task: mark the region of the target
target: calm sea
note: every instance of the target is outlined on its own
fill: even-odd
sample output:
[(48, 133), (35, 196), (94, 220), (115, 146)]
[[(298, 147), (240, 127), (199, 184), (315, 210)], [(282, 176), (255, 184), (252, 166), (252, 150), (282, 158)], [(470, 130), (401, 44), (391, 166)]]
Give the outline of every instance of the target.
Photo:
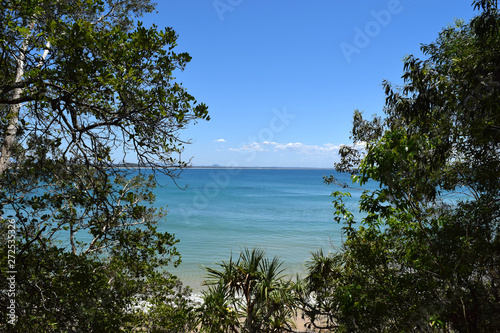
[[(243, 248), (262, 247), (270, 258), (277, 254), (284, 262), (285, 272), (290, 275), (300, 274), (305, 270), (305, 263), (310, 257), (310, 252), (321, 248), (326, 252), (333, 251), (340, 246), (342, 238), (341, 227), (333, 219), (333, 206), (330, 194), (340, 187), (332, 185), (325, 185), (322, 177), (330, 175), (336, 171), (319, 169), (187, 169), (181, 175), (178, 185), (187, 189), (180, 189), (169, 181), (170, 185), (155, 189), (157, 206), (167, 206), (168, 214), (165, 221), (161, 222), (159, 229), (174, 233), (180, 241), (177, 247), (182, 257), (182, 263), (179, 268), (170, 270), (196, 291), (200, 289), (201, 283), (206, 276), (204, 267), (216, 267), (216, 263), (230, 258), (231, 254), (236, 258)], [(358, 212), (356, 203), (361, 191), (351, 191), (353, 195), (351, 207), (354, 213)]]
[[(158, 229), (174, 234), (181, 241), (176, 246), (182, 257), (182, 263), (178, 268), (168, 267), (167, 270), (175, 274), (187, 285), (191, 286), (195, 292), (200, 291), (203, 281), (206, 277), (206, 267), (215, 267), (223, 260), (227, 260), (232, 256), (237, 259), (242, 249), (258, 247), (265, 249), (268, 257), (279, 256), (284, 262), (285, 273), (291, 277), (305, 272), (305, 263), (311, 258), (311, 252), (321, 249), (326, 253), (338, 250), (342, 243), (342, 225), (335, 223), (331, 192), (340, 191), (350, 192), (352, 197), (346, 200), (346, 204), (357, 220), (361, 220), (358, 207), (358, 201), (363, 191), (351, 183), (348, 175), (337, 173), (333, 170), (321, 169), (242, 169), (206, 168), (198, 169), (192, 168), (183, 171), (175, 186), (173, 180), (158, 172), (157, 179), (163, 186), (153, 189), (156, 199), (155, 205), (167, 208), (168, 213), (165, 219), (160, 221)], [(452, 205), (457, 201), (468, 199), (469, 193), (464, 189), (455, 193), (444, 193), (443, 200)], [(344, 189), (337, 185), (326, 185), (322, 178), (332, 174), (342, 182), (349, 184), (349, 188)], [(363, 188), (373, 190), (379, 187), (377, 182), (370, 182)], [(86, 241), (84, 233), (81, 240)]]

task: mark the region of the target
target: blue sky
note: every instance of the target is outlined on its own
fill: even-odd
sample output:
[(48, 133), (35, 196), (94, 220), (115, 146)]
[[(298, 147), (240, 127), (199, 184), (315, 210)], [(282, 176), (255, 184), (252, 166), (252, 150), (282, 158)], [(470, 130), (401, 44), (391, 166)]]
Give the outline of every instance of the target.
[(420, 56), (420, 44), (434, 41), (439, 31), (457, 18), (469, 21), (475, 14), (469, 0), (385, 0), (379, 1), (293, 0), (158, 0), (157, 13), (148, 15), (142, 18), (146, 25), (154, 23), (160, 28), (173, 27), (179, 35), (177, 51), (189, 53), (193, 58), (184, 71), (176, 73), (177, 80), (199, 101), (208, 104), (212, 120), (191, 126), (182, 132), (181, 138), (193, 140), (182, 155), (184, 159), (192, 158), (192, 165), (300, 167), (331, 168), (338, 159), (337, 151), (340, 144), (349, 144), (352, 114), (355, 109), (363, 110), (366, 116), (383, 113), (385, 95), (381, 84), (384, 79), (400, 85), (403, 66), (402, 59), (409, 54)]

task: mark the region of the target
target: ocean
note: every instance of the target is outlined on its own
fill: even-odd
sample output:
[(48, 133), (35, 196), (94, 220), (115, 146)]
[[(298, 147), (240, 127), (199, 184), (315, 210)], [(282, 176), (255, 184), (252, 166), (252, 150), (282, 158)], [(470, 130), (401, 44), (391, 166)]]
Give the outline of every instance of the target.
[[(291, 277), (305, 272), (305, 263), (311, 258), (311, 252), (321, 248), (324, 252), (335, 251), (342, 245), (342, 227), (333, 220), (334, 209), (331, 196), (332, 191), (343, 190), (338, 186), (324, 184), (323, 177), (333, 174), (350, 183), (349, 176), (336, 174), (334, 170), (318, 169), (257, 169), (191, 168), (183, 171), (175, 186), (165, 175), (159, 175), (159, 182), (170, 185), (155, 188), (156, 205), (166, 207), (168, 212), (165, 220), (160, 222), (159, 231), (167, 231), (174, 234), (180, 241), (176, 246), (182, 257), (182, 264), (177, 268), (166, 268), (195, 291), (199, 291), (206, 276), (205, 267), (216, 267), (221, 260), (228, 260), (232, 256), (236, 259), (243, 248), (261, 247), (265, 250), (268, 257), (279, 256), (284, 262), (285, 273)], [(358, 213), (357, 202), (361, 191), (349, 190), (352, 194), (349, 204), (354, 214)]]

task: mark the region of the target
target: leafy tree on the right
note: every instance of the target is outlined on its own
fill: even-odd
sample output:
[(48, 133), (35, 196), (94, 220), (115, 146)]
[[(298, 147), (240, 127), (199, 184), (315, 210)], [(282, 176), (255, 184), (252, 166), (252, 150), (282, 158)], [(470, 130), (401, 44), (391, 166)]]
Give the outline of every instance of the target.
[[(384, 81), (386, 96), (385, 117), (366, 120), (356, 110), (351, 139), (358, 145), (341, 149), (341, 162), (336, 165), (337, 171), (351, 172), (353, 181), (363, 184), (370, 180), (380, 182), (380, 189), (362, 194), (359, 206), (364, 218), (358, 222), (343, 203), (344, 193), (335, 192), (336, 220), (343, 222), (346, 239), (340, 252), (327, 255), (315, 254), (302, 290), (304, 312), (313, 326), (351, 332), (500, 332), (500, 17), (497, 0), (478, 0), (471, 5), (480, 13), (469, 23), (459, 22), (443, 30), (434, 43), (421, 47), (428, 59), (422, 60), (409, 56), (404, 61), (404, 85), (398, 88)], [(359, 143), (366, 145), (363, 151), (358, 150)], [(315, 298), (308, 297), (313, 290)]]

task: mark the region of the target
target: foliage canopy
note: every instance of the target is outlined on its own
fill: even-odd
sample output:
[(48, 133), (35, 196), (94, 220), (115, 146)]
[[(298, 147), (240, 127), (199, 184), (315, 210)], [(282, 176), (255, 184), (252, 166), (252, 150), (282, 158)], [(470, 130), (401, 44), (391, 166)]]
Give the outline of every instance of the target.
[(362, 194), (359, 209), (366, 216), (358, 222), (344, 205), (342, 192), (334, 193), (338, 221), (343, 221), (347, 238), (341, 253), (327, 255), (315, 254), (307, 282), (310, 292), (316, 293), (318, 302), (305, 301), (304, 308), (313, 325), (320, 325), (322, 318), (329, 329), (353, 332), (435, 332), (487, 332), (500, 331), (500, 193), (500, 17), (496, 1), (474, 1), (473, 6), (481, 12), (468, 24), (460, 21), (442, 31), (434, 43), (421, 46), (428, 58), (424, 61), (409, 55), (404, 62), (404, 84), (401, 88), (384, 81), (386, 97), (385, 118), (376, 117), (370, 121), (363, 119), (361, 112), (355, 111), (352, 134), (352, 141), (365, 144), (364, 152), (349, 146), (343, 148), (337, 170), (351, 173), (353, 181), (363, 184), (370, 180), (380, 182), (380, 189)]
[[(174, 246), (177, 242), (174, 235), (156, 230), (165, 213), (152, 207), (154, 200), (152, 190), (156, 185), (154, 172), (140, 173), (117, 167), (128, 159), (175, 177), (174, 169), (186, 165), (179, 157), (184, 144), (179, 131), (199, 119), (209, 120), (206, 104), (199, 104), (175, 79), (174, 72), (183, 69), (191, 59), (188, 54), (175, 52), (177, 36), (172, 28), (144, 27), (136, 18), (155, 9), (150, 0), (3, 0), (0, 18), (0, 178), (1, 230), (7, 234), (8, 222), (13, 218), (16, 228), (16, 324), (3, 326), (13, 330), (28, 332), (70, 331), (76, 328), (83, 331), (115, 332), (135, 327), (180, 332), (190, 325), (191, 310), (176, 277), (163, 271), (168, 264), (179, 264), (179, 255)], [(7, 318), (7, 305), (12, 298), (2, 291), (0, 298), (2, 318)], [(134, 304), (145, 304), (151, 308), (149, 312), (137, 311), (131, 308)], [(0, 289), (6, 290), (7, 271), (3, 268)], [(7, 268), (8, 255), (2, 250), (1, 260)], [(2, 245), (8, 245), (2, 236)]]

